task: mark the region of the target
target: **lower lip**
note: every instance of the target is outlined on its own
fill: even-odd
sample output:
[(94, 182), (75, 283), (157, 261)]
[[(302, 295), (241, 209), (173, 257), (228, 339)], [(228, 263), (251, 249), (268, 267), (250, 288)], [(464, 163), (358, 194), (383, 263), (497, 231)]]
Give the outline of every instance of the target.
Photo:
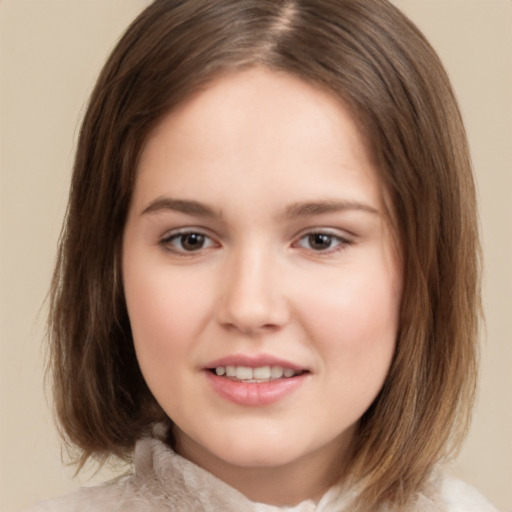
[(246, 406), (256, 407), (274, 404), (283, 399), (295, 391), (303, 384), (307, 374), (298, 375), (294, 377), (278, 379), (267, 382), (242, 382), (223, 377), (218, 376), (207, 370), (206, 375), (210, 384), (216, 393), (222, 397), (236, 404)]

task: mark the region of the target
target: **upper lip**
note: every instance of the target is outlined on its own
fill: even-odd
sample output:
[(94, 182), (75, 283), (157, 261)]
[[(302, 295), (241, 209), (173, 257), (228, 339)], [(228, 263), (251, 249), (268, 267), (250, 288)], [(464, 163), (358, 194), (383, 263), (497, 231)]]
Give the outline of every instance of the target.
[(251, 355), (247, 354), (233, 354), (215, 360), (208, 363), (205, 367), (205, 369), (213, 369), (218, 367), (235, 366), (242, 366), (251, 368), (255, 368), (267, 366), (279, 366), (297, 371), (305, 371), (308, 369), (303, 366), (281, 358), (266, 354), (255, 354)]

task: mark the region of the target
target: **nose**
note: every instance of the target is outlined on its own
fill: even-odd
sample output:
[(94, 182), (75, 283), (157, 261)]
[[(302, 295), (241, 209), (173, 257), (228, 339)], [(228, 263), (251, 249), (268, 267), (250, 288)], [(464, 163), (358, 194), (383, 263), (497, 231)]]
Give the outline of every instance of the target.
[(224, 281), (218, 308), (218, 321), (226, 328), (250, 335), (278, 329), (286, 324), (290, 317), (290, 310), (288, 301), (282, 285), (282, 276), (277, 264), (270, 252), (263, 249), (253, 247), (247, 250), (240, 251), (227, 261), (225, 275), (220, 278)]

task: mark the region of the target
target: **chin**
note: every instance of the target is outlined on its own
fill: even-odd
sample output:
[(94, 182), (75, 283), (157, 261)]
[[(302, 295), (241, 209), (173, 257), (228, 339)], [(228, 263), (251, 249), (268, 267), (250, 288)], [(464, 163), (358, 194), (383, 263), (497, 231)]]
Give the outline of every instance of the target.
[(273, 442), (268, 439), (261, 439), (254, 443), (254, 439), (242, 440), (233, 440), (232, 438), (227, 441), (226, 447), (213, 446), (211, 452), (226, 463), (234, 466), (246, 468), (265, 468), (285, 466), (301, 458), (304, 454), (298, 452), (296, 447), (301, 445), (297, 442), (285, 444), (282, 440)]

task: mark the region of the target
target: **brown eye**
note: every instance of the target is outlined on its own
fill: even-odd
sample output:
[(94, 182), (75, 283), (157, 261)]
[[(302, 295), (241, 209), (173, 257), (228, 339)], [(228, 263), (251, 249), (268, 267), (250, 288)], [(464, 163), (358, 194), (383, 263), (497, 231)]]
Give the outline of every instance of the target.
[(215, 246), (215, 242), (209, 237), (201, 233), (192, 231), (178, 233), (172, 234), (164, 238), (160, 243), (168, 250), (175, 253), (188, 253), (197, 252)]
[(310, 248), (316, 251), (320, 251), (329, 249), (336, 240), (334, 236), (323, 233), (315, 233), (308, 235), (308, 243)]
[(187, 251), (192, 251), (197, 250), (203, 248), (205, 241), (205, 236), (201, 234), (197, 233), (189, 233), (191, 234), (179, 235), (180, 243), (183, 249)]
[(351, 240), (328, 231), (317, 231), (308, 233), (301, 237), (294, 245), (295, 246), (312, 252), (328, 254), (336, 252), (343, 249), (352, 244)]

